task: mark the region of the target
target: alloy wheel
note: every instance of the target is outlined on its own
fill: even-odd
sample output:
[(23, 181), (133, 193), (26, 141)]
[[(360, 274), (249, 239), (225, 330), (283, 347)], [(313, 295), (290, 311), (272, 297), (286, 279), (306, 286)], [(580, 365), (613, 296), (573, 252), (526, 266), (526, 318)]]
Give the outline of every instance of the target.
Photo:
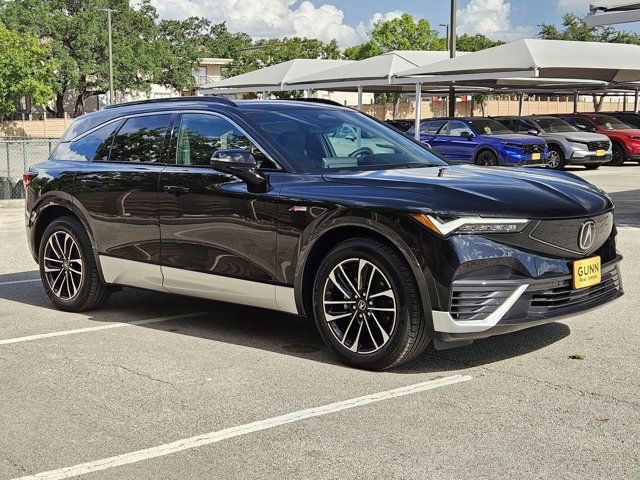
[(328, 276), (323, 289), (323, 311), (330, 330), (339, 343), (354, 353), (367, 354), (377, 352), (387, 344), (395, 328), (397, 313), (397, 301), (391, 284), (382, 271), (371, 262), (362, 258), (351, 258), (341, 262), (333, 268)]
[(496, 160), (494, 156), (491, 152), (487, 151), (486, 151), (479, 154), (477, 164), (481, 166), (494, 166), (497, 164)]
[(549, 150), (548, 154), (547, 167), (549, 168), (556, 169), (559, 167), (560, 163), (560, 154), (555, 150)]
[(49, 238), (46, 244), (44, 254), (44, 270), (46, 279), (49, 287), (55, 296), (62, 300), (71, 300), (78, 294), (82, 280), (83, 272), (83, 263), (79, 248), (73, 237), (68, 233), (64, 231), (56, 231)]

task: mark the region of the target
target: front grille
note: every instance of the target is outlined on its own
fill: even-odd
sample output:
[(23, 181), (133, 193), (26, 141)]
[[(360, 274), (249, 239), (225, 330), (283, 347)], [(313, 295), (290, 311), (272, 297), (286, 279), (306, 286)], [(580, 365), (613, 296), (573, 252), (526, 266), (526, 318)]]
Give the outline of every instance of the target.
[(531, 306), (530, 313), (536, 315), (547, 315), (560, 314), (562, 310), (571, 309), (587, 304), (596, 304), (606, 299), (619, 291), (621, 286), (620, 282), (619, 269), (616, 267), (602, 275), (601, 283), (593, 286), (577, 290), (573, 289), (571, 278), (563, 281), (558, 285), (543, 291), (538, 291), (534, 292), (531, 298)]
[(522, 149), (525, 154), (542, 153), (544, 153), (545, 149), (545, 145), (543, 144), (526, 144), (528, 145), (523, 145)]
[[(575, 219), (557, 220), (547, 220), (538, 222), (531, 231), (529, 235), (530, 238), (545, 244), (576, 255), (584, 256), (594, 252), (605, 242), (610, 235), (613, 227), (613, 213), (607, 213), (596, 217), (588, 217)], [(578, 244), (580, 231), (584, 222), (592, 219), (596, 223), (595, 236), (595, 240), (591, 248), (586, 251), (582, 251)]]
[(592, 141), (587, 143), (588, 149), (590, 151), (604, 150), (607, 151), (610, 149), (610, 142), (608, 141)]
[(455, 282), (453, 287), (450, 308), (450, 313), (453, 319), (467, 321), (480, 320), (484, 320), (503, 304), (506, 299), (513, 293), (516, 287), (511, 285), (502, 287), (492, 282), (488, 285), (476, 284), (463, 285), (462, 282)]

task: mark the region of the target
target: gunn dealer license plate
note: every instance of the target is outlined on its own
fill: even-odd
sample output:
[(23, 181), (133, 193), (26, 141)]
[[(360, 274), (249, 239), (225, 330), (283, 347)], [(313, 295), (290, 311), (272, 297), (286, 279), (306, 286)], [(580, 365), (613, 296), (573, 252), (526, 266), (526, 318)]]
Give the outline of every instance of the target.
[(601, 258), (598, 256), (576, 261), (573, 263), (573, 269), (574, 289), (579, 289), (595, 285), (601, 283)]
[(605, 150), (597, 150), (596, 152), (596, 156), (601, 157), (605, 155)]
[(539, 153), (533, 153), (532, 156), (532, 160), (540, 160), (541, 158), (541, 154)]

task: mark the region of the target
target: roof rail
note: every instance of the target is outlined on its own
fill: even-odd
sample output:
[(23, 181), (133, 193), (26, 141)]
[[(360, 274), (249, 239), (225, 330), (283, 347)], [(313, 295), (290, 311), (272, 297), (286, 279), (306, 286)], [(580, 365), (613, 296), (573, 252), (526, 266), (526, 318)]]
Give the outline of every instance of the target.
[(236, 103), (226, 98), (218, 96), (183, 96), (181, 97), (160, 98), (136, 101), (114, 104), (109, 105), (103, 108), (108, 109), (117, 108), (123, 106), (143, 105), (146, 104), (182, 102), (193, 102), (195, 101), (216, 103), (236, 107)]
[(282, 98), (284, 99), (279, 99), (277, 100), (298, 101), (305, 102), (323, 104), (343, 107), (345, 106), (333, 100), (318, 98), (304, 98), (286, 99)]

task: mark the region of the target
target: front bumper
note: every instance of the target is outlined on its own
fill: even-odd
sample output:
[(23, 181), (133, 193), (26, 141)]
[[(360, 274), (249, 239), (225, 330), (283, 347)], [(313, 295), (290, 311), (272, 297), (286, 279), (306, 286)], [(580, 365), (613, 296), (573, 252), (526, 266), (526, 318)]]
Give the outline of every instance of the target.
[(574, 164), (595, 163), (604, 163), (608, 162), (612, 160), (612, 151), (607, 152), (604, 156), (598, 156), (596, 152), (583, 150), (575, 150), (568, 158), (570, 163)]
[(572, 275), (551, 276), (546, 278), (530, 279), (525, 278), (509, 280), (487, 279), (457, 280), (453, 283), (450, 308), (449, 312), (433, 311), (433, 322), (436, 338), (442, 342), (458, 342), (478, 339), (519, 330), (554, 321), (563, 317), (575, 315), (599, 307), (616, 299), (624, 294), (618, 265), (622, 257), (618, 257), (602, 266), (602, 280), (600, 284), (578, 290), (572, 289)]

